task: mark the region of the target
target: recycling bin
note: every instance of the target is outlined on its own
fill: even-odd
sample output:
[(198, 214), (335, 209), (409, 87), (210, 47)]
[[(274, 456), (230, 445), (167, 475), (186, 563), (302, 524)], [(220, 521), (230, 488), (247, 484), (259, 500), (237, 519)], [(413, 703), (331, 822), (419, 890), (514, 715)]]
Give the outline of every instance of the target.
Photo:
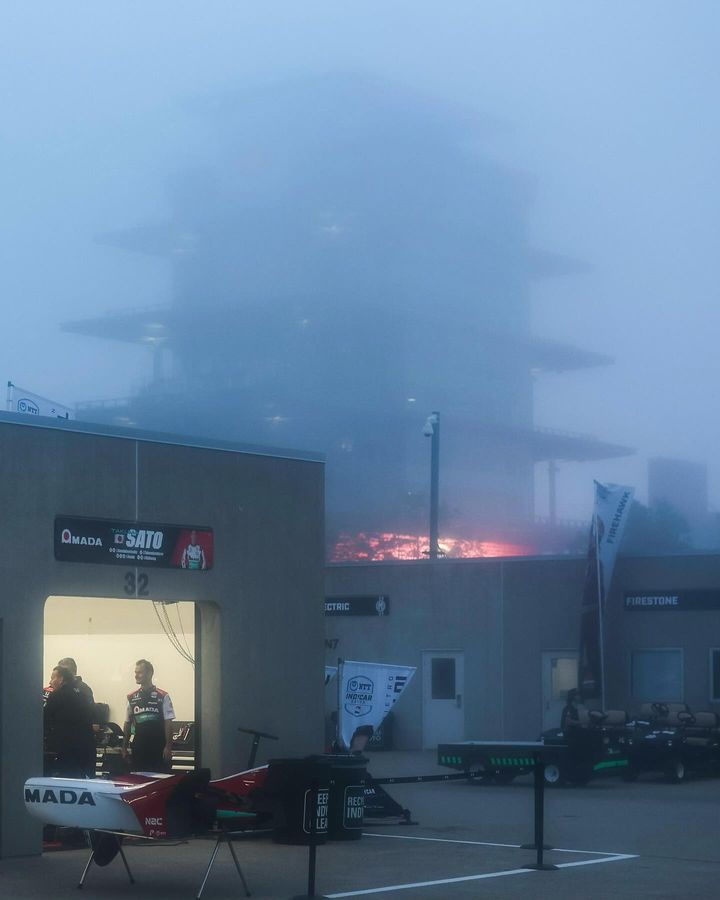
[(329, 763), (329, 815), (327, 836), (329, 840), (357, 840), (361, 838), (363, 823), (365, 795), (367, 780), (366, 766), (368, 761), (366, 757), (344, 754), (329, 754), (324, 757)]
[[(304, 758), (270, 760), (268, 772), (262, 791), (264, 797), (272, 803), (273, 813), (273, 838), (276, 843), (308, 845), (311, 839), (312, 817), (315, 816), (315, 840), (317, 844), (325, 843), (328, 833), (330, 762), (323, 756), (309, 756)], [(313, 797), (315, 793), (316, 801), (313, 809)]]

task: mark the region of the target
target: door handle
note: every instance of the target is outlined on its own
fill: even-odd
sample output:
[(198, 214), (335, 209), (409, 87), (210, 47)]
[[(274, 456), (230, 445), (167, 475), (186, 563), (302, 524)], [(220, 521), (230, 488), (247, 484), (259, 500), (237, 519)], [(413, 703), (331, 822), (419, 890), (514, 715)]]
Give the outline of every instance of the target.
[(456, 696), (456, 707), (461, 709), (462, 705), (462, 695), (458, 693)]

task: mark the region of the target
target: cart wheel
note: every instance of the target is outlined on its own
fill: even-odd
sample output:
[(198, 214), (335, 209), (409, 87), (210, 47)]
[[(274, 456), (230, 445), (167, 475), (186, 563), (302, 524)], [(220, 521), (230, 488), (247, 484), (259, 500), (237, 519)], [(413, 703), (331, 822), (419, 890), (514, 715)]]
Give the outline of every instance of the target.
[(563, 779), (562, 772), (559, 765), (550, 763), (545, 765), (544, 770), (544, 780), (546, 785), (551, 786), (555, 786), (561, 784)]
[(680, 759), (676, 759), (670, 764), (666, 770), (667, 779), (672, 783), (679, 783), (685, 780), (685, 776), (686, 772), (684, 763)]

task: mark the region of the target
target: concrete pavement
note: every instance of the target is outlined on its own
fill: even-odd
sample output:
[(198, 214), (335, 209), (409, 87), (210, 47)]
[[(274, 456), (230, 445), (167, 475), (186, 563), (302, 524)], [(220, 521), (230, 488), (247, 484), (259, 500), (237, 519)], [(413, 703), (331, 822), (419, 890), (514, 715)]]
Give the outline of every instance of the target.
[[(388, 790), (402, 805), (410, 808), (417, 826), (367, 825), (361, 841), (328, 843), (317, 849), (317, 891), (333, 897), (368, 897), (428, 900), (467, 900), (471, 898), (616, 898), (652, 898), (716, 897), (720, 868), (720, 779), (696, 779), (675, 786), (649, 777), (629, 785), (611, 777), (580, 788), (555, 788), (546, 793), (546, 841), (559, 849), (547, 852), (547, 860), (561, 867), (556, 871), (538, 872), (521, 868), (534, 860), (535, 854), (518, 846), (532, 839), (533, 794), (529, 778), (504, 786), (484, 786), (462, 782), (397, 785)], [(91, 868), (82, 897), (102, 900), (117, 898), (192, 898), (196, 894), (213, 846), (207, 839), (171, 846), (127, 846), (127, 856), (138, 883), (131, 887), (119, 859), (105, 869)], [(307, 891), (307, 848), (275, 845), (268, 836), (238, 840), (236, 850), (254, 898), (289, 898)], [(0, 897), (77, 899), (76, 885), (88, 853), (80, 850), (49, 853), (41, 857), (0, 861)], [(446, 772), (435, 765), (433, 752), (372, 753), (369, 769), (375, 777)], [(204, 900), (241, 897), (243, 892), (226, 847), (222, 847), (204, 894)]]

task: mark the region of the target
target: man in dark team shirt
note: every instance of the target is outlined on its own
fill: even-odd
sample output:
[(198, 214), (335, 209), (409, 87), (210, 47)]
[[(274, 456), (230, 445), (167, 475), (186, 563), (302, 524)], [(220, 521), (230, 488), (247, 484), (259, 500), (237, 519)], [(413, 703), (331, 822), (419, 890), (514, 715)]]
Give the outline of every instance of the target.
[[(74, 659), (67, 657), (58, 661), (57, 667), (65, 668), (69, 670), (73, 677), (73, 684), (80, 694), (86, 698), (92, 704), (94, 704), (94, 695), (90, 686), (84, 682), (82, 678), (77, 675), (77, 665)], [(42, 697), (43, 695), (43, 706), (45, 706), (48, 698), (53, 689), (50, 683), (43, 688)]]
[(48, 755), (47, 766), (53, 775), (64, 777), (95, 777), (95, 744), (92, 726), (92, 703), (75, 686), (73, 673), (67, 668), (58, 666), (53, 669), (49, 691), (43, 713), (45, 744)]
[(91, 687), (85, 683), (81, 677), (77, 673), (77, 666), (76, 662), (73, 658), (67, 657), (59, 660), (57, 666), (66, 668), (70, 670), (74, 679), (74, 686), (78, 692), (86, 698), (91, 704), (94, 703), (94, 696)]
[(169, 770), (172, 759), (172, 746), (173, 722), (175, 715), (169, 694), (152, 684), (154, 669), (149, 661), (142, 659), (135, 664), (135, 678), (138, 688), (129, 694), (126, 714), (122, 752), (123, 758), (127, 758), (131, 731), (134, 725), (134, 735), (131, 748), (131, 764), (134, 771), (162, 772)]

